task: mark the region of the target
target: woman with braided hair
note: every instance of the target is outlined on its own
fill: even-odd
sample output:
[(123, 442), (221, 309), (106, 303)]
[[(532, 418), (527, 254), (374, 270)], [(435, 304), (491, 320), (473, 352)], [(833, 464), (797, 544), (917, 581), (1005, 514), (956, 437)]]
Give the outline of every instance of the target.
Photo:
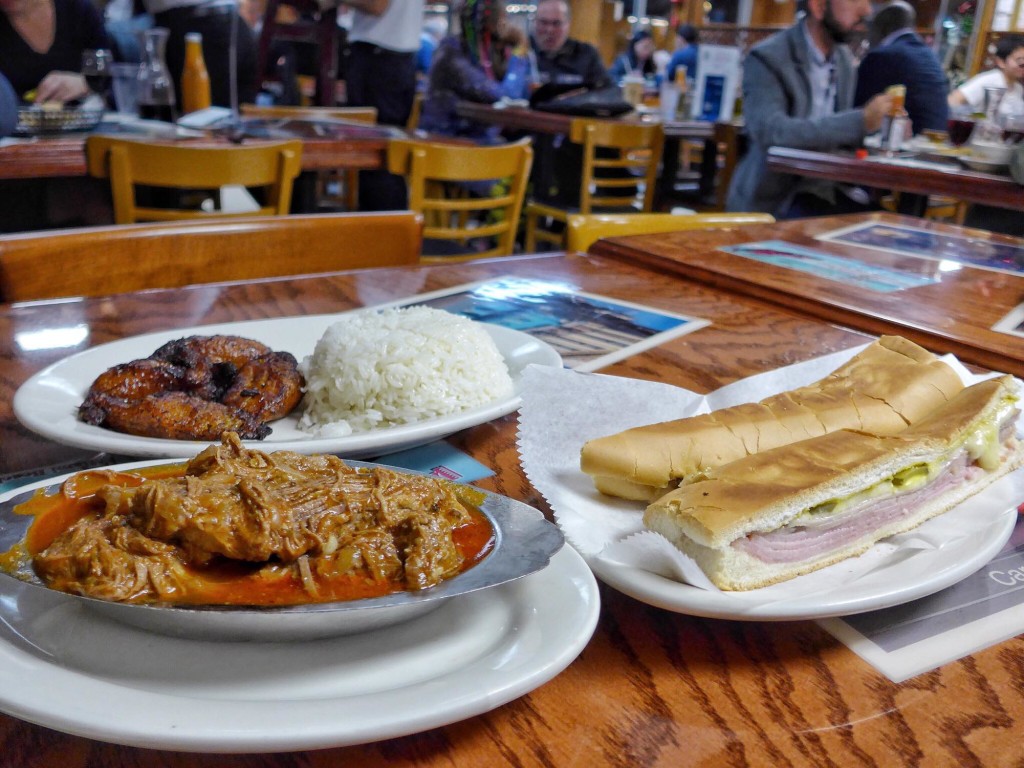
[(506, 20), (504, 5), (500, 0), (467, 0), (460, 12), (460, 28), (458, 33), (443, 40), (434, 56), (418, 128), (430, 133), (465, 137), (492, 144), (498, 140), (498, 127), (481, 124), (458, 116), (455, 107), (459, 100), (493, 104), (503, 98), (526, 99), (530, 67), (526, 34)]

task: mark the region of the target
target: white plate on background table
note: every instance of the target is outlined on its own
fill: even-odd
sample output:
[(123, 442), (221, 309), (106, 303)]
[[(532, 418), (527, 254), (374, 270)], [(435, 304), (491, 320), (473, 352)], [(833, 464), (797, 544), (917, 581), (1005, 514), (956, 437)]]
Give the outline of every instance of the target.
[[(161, 458), (192, 456), (208, 445), (208, 441), (171, 440), (128, 435), (78, 421), (77, 411), (95, 377), (111, 366), (147, 357), (167, 341), (192, 335), (230, 334), (258, 340), (275, 350), (291, 352), (300, 362), (313, 351), (318, 340), (339, 315), (332, 314), (226, 323), (156, 332), (122, 339), (76, 353), (35, 374), (19, 388), (14, 397), (14, 414), (25, 427), (54, 441), (74, 447), (99, 450), (116, 455)], [(561, 367), (561, 356), (550, 345), (522, 332), (490, 324), (481, 323), (494, 340), (509, 369), (515, 386), (513, 395), (452, 415), (340, 437), (317, 437), (296, 428), (300, 410), (271, 424), (273, 432), (263, 441), (245, 441), (247, 447), (269, 450), (285, 449), (302, 453), (332, 453), (351, 458), (376, 456), (414, 447), (511, 413), (520, 406), (520, 374), (530, 364)]]

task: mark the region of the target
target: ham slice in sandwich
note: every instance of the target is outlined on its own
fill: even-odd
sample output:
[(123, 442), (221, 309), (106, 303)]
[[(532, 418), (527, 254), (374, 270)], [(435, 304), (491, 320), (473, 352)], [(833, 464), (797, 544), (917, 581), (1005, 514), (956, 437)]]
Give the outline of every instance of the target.
[(781, 582), (864, 552), (881, 539), (911, 529), (958, 504), (1024, 463), (1024, 446), (1015, 435), (1018, 393), (1015, 379), (1005, 375), (971, 386), (895, 437), (844, 429), (749, 456), (716, 468), (670, 492), (647, 507), (643, 520), (648, 528), (662, 534), (694, 559), (717, 587), (726, 590), (748, 590)]

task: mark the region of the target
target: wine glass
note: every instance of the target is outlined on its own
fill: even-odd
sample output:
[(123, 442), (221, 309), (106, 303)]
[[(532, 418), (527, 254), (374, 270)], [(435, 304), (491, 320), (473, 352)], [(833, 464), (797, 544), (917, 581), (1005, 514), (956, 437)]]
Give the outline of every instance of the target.
[(970, 138), (975, 126), (976, 120), (969, 107), (964, 106), (951, 109), (948, 122), (948, 131), (950, 142), (953, 146), (958, 147), (966, 143)]
[(101, 97), (105, 105), (109, 97), (114, 59), (111, 50), (101, 48), (83, 50), (82, 57), (81, 72), (85, 78), (87, 84), (91, 91)]

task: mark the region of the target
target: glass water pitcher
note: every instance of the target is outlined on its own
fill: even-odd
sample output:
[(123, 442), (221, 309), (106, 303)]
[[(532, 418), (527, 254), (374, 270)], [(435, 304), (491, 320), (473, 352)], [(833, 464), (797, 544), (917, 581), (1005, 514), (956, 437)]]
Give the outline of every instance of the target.
[(175, 94), (174, 81), (166, 64), (165, 50), (169, 32), (166, 28), (157, 27), (143, 31), (143, 42), (142, 63), (139, 73), (139, 110), (141, 118), (172, 122), (176, 121)]

